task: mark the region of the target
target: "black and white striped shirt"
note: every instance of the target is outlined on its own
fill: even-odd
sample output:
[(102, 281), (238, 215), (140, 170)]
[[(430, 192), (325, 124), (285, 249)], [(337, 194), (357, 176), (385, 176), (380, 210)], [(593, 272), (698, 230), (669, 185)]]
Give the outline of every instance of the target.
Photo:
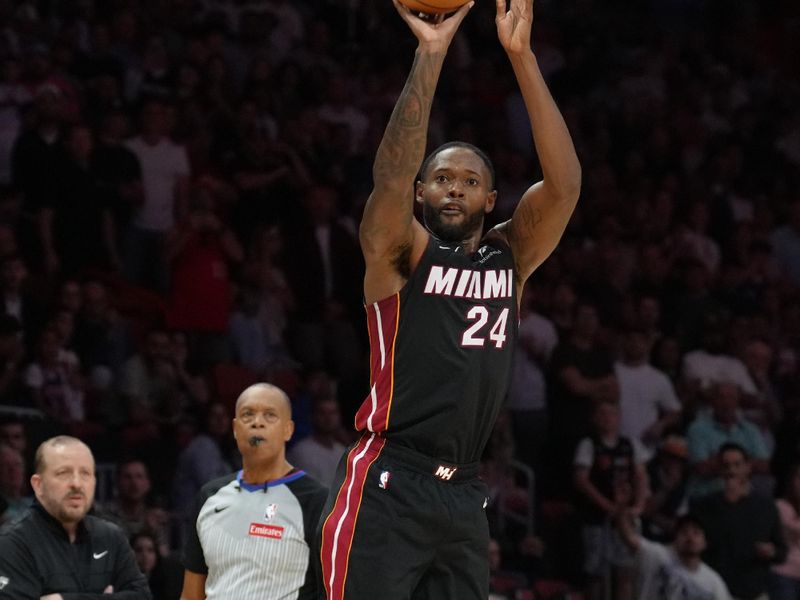
[(199, 491), (192, 520), (188, 529), (184, 551), (184, 565), (187, 570), (207, 575), (205, 591), (207, 600), (223, 598), (270, 600), (316, 599), (319, 574), (314, 559), (314, 540), (316, 525), (326, 498), (326, 489), (302, 471), (294, 470), (282, 478), (255, 486), (242, 481), (242, 471), (209, 482)]

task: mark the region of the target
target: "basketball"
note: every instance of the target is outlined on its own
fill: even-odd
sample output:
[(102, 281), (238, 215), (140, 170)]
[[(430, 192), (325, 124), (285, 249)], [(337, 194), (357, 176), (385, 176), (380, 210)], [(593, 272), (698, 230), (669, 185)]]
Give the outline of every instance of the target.
[(470, 0), (398, 0), (404, 5), (413, 11), (416, 11), (429, 14), (434, 14), (449, 13), (455, 11)]

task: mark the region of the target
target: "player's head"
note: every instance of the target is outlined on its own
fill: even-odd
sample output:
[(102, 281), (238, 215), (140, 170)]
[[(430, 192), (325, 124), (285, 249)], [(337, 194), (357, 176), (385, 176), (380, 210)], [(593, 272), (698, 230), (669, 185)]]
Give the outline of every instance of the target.
[(482, 229), (485, 215), (493, 210), (496, 198), (494, 168), (489, 158), (482, 150), (468, 143), (455, 141), (442, 145), (431, 153), (422, 164), (415, 192), (417, 201), (422, 204), (425, 225), (435, 236), (444, 241), (461, 242)]
[(93, 503), (96, 484), (94, 458), (89, 447), (77, 438), (66, 436), (57, 436), (42, 443), (37, 450), (35, 456), (35, 472), (31, 479), (31, 484), (37, 499), (47, 512), (63, 524), (76, 524), (83, 519)]
[(235, 409), (236, 413), (233, 422), (233, 433), (238, 447), (245, 462), (249, 460), (266, 461), (281, 460), (285, 455), (285, 445), (291, 438), (294, 431), (294, 424), (292, 420), (290, 400), (283, 390), (271, 384), (261, 383), (248, 387), (238, 398)]
[(675, 527), (675, 532), (673, 545), (678, 556), (682, 559), (694, 559), (699, 558), (706, 548), (706, 539), (704, 527), (701, 521), (689, 513), (678, 518)]

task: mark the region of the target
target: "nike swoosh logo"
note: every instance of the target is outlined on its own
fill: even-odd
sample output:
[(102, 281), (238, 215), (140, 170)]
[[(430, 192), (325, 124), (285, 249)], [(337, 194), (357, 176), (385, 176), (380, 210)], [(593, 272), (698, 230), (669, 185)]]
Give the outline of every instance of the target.
[(103, 557), (108, 554), (108, 550), (107, 550), (100, 553), (93, 553), (93, 558), (95, 559), (99, 559)]
[(224, 506), (220, 507), (215, 507), (214, 511), (217, 513), (221, 512), (229, 507), (227, 506)]

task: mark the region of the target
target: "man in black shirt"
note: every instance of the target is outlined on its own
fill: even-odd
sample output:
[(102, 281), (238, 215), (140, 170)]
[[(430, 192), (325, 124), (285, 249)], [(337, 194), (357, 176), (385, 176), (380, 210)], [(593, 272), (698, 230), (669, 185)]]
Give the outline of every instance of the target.
[(59, 436), (44, 442), (36, 452), (35, 473), (30, 479), (37, 500), (29, 511), (0, 534), (0, 599), (27, 600), (87, 600), (100, 596), (123, 600), (149, 600), (151, 596), (146, 580), (137, 567), (133, 553), (125, 536), (116, 525), (87, 514), (92, 504), (96, 485), (94, 459), (89, 448), (77, 438)]
[(766, 600), (770, 566), (785, 561), (787, 550), (777, 509), (772, 498), (755, 493), (750, 487), (751, 461), (744, 449), (736, 443), (725, 443), (718, 452), (718, 459), (723, 473), (724, 491), (702, 497), (689, 508), (705, 526), (708, 545), (704, 560), (721, 575), (733, 597), (739, 600)]

